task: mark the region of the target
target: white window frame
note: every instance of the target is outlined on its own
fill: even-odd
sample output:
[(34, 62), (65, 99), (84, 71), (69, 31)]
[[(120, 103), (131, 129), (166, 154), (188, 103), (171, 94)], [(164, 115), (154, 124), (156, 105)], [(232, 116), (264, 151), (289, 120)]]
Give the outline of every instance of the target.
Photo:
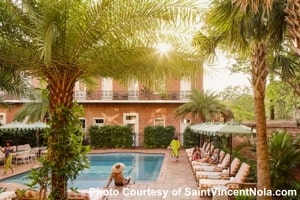
[(165, 119), (163, 118), (155, 118), (154, 120), (154, 124), (155, 126), (162, 125), (160, 126), (165, 126)]
[(2, 116), (2, 120), (0, 117), (0, 121), (1, 125), (6, 125), (6, 113), (2, 113), (1, 111), (0, 116)]
[[(80, 119), (82, 129), (85, 134), (86, 132), (86, 119), (84, 118), (79, 118), (79, 121)], [(84, 121), (84, 125), (82, 122), (82, 121)]]
[[(93, 118), (93, 125), (100, 127), (104, 126), (105, 124), (105, 118), (101, 117), (95, 117), (97, 118)], [(103, 123), (99, 123), (95, 122), (98, 120), (103, 120)]]

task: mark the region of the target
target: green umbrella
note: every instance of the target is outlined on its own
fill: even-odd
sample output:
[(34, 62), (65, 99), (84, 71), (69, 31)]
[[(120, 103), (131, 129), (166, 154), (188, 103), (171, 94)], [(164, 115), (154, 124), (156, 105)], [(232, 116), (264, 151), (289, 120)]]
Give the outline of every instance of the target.
[(0, 125), (0, 130), (10, 130), (14, 132), (15, 132), (16, 136), (16, 150), (17, 152), (18, 140), (18, 131), (23, 130), (29, 130), (32, 128), (29, 125), (22, 122), (18, 122), (14, 121), (15, 122), (12, 122), (8, 124), (1, 126)]
[[(214, 136), (223, 136), (228, 137), (230, 142), (229, 141), (230, 151), (230, 157), (232, 153), (232, 136), (248, 137), (255, 136), (256, 134), (252, 129), (248, 127), (240, 124), (232, 123), (220, 123), (218, 124), (214, 124), (206, 125), (206, 126), (203, 124), (196, 124), (191, 127), (191, 129), (195, 131), (196, 130), (200, 133), (205, 135)], [(230, 173), (230, 168), (229, 171)]]

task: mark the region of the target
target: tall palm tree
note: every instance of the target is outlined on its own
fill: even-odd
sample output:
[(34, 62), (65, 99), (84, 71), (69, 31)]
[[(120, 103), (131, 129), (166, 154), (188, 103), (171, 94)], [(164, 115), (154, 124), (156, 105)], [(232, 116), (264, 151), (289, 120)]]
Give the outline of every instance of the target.
[(182, 105), (176, 108), (175, 113), (176, 116), (183, 116), (183, 117), (188, 114), (191, 113), (193, 117), (196, 117), (196, 122), (198, 120), (197, 119), (203, 121), (201, 122), (205, 122), (208, 120), (213, 120), (215, 115), (217, 114), (224, 113), (229, 113), (227, 108), (222, 104), (220, 102), (217, 98), (217, 95), (212, 92), (208, 91), (205, 91), (205, 92), (194, 89), (191, 94), (189, 98), (189, 102)]
[[(175, 0), (151, 0), (142, 2), (138, 0), (122, 1), (101, 0), (103, 1), (83, 0), (74, 1), (70, 0), (29, 0), (17, 1), (1, 0), (0, 5), (3, 18), (1, 16), (0, 46), (8, 47), (1, 51), (0, 60), (6, 60), (9, 64), (18, 66), (25, 71), (46, 80), (48, 84), (51, 121), (50, 120), (51, 131), (48, 137), (49, 153), (47, 158), (51, 173), (51, 198), (56, 199), (67, 199), (67, 179), (76, 177), (79, 169), (75, 167), (81, 163), (76, 155), (81, 154), (80, 147), (75, 147), (78, 143), (72, 143), (74, 138), (78, 137), (81, 128), (72, 124), (76, 115), (71, 114), (75, 105), (73, 99), (73, 91), (76, 81), (88, 77), (111, 77), (117, 80), (126, 81), (132, 79), (141, 80), (147, 83), (157, 79), (188, 74), (195, 71), (201, 63), (200, 56), (195, 54), (194, 49), (190, 48), (186, 35), (189, 26), (192, 27), (199, 14), (198, 3), (194, 0), (179, 1)], [(167, 55), (159, 53), (155, 48), (161, 40), (172, 44), (173, 48)]]
[[(222, 48), (230, 51), (234, 54), (245, 60), (251, 61), (251, 82), (254, 98), (254, 102), (256, 129), (257, 151), (257, 171), (258, 189), (271, 189), (270, 169), (267, 143), (266, 120), (266, 114), (264, 101), (265, 97), (266, 83), (269, 70), (267, 62), (267, 56), (274, 47), (269, 44), (280, 44), (280, 40), (283, 36), (282, 32), (273, 32), (274, 29), (270, 28), (270, 11), (272, 4), (267, 4), (268, 1), (246, 1), (238, 0), (234, 1), (230, 0), (223, 0), (219, 1), (213, 1), (214, 3), (212, 7), (209, 11), (207, 21), (210, 26), (212, 24), (211, 33), (219, 35)], [(258, 197), (258, 199), (270, 199), (273, 197), (267, 196)]]

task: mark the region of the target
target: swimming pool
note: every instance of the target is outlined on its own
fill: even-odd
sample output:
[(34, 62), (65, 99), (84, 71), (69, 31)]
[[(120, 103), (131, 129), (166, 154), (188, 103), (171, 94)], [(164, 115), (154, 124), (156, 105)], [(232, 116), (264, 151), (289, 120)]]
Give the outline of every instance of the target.
[[(81, 189), (86, 189), (105, 186), (109, 177), (111, 170), (112, 165), (117, 162), (121, 162), (125, 164), (125, 168), (124, 173), (125, 177), (131, 176), (133, 182), (137, 183), (148, 182), (156, 181), (159, 175), (164, 157), (164, 154), (137, 153), (103, 153), (99, 154), (92, 154), (88, 155), (90, 163), (90, 167), (81, 172), (77, 179), (67, 185), (70, 187), (75, 187)], [(7, 182), (27, 184), (30, 180), (27, 179), (28, 173), (23, 174), (17, 175), (4, 180), (1, 182)]]

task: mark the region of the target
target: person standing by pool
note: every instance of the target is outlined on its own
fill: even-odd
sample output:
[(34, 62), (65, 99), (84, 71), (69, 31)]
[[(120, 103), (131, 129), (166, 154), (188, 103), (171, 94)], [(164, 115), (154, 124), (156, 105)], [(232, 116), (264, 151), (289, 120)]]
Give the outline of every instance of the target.
[(8, 169), (9, 168), (10, 168), (13, 174), (14, 170), (13, 172), (12, 161), (12, 154), (10, 154), (14, 151), (13, 150), (11, 146), (11, 142), (7, 141), (6, 144), (7, 145), (3, 148), (1, 148), (1, 151), (5, 154), (4, 163), (4, 170), (3, 175), (5, 175)]
[(130, 178), (126, 179), (127, 178), (124, 178), (123, 172), (125, 168), (125, 165), (122, 163), (115, 163), (112, 167), (111, 173), (107, 184), (105, 187), (108, 188), (111, 183), (113, 179), (116, 186), (125, 186), (129, 184), (130, 182)]
[(179, 153), (181, 145), (180, 140), (179, 142), (178, 136), (174, 136), (174, 137), (169, 146), (169, 150), (170, 148), (172, 152), (172, 156), (175, 158), (176, 158), (177, 163), (179, 158)]

